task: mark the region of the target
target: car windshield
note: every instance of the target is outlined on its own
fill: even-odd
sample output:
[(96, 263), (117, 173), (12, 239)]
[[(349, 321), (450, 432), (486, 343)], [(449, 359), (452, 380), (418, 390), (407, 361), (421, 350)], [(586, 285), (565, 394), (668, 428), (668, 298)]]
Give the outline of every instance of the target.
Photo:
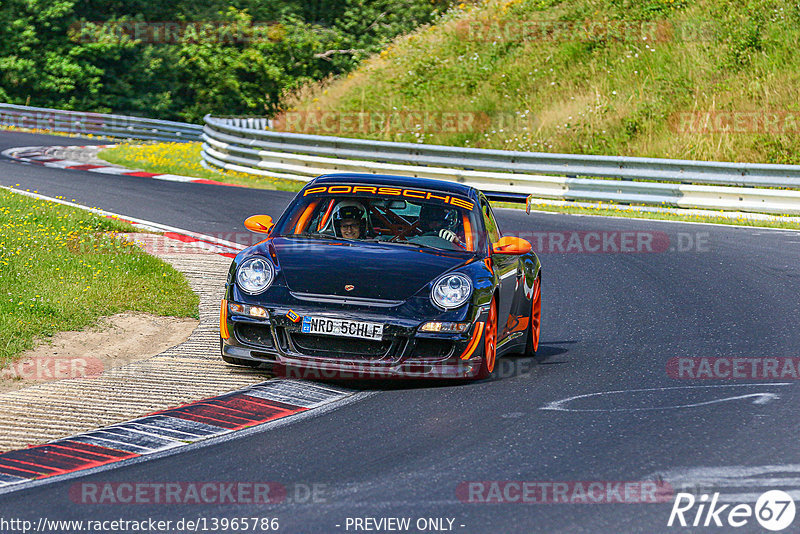
[[(473, 202), (468, 199), (444, 193), (388, 187), (321, 186), (309, 188), (282, 219), (273, 235), (370, 242), (446, 250), (472, 252), (476, 251), (482, 240), (478, 230), (479, 213)], [(365, 189), (369, 191), (365, 194), (337, 194), (337, 187), (342, 190)], [(414, 194), (413, 198), (402, 198), (403, 193)]]

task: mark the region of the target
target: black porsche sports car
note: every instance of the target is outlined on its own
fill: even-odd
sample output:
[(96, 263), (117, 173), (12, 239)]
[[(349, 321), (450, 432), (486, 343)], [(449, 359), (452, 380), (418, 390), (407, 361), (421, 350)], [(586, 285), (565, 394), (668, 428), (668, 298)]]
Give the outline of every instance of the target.
[(457, 183), (395, 176), (334, 174), (320, 176), (304, 186), (275, 225), (267, 215), (255, 215), (244, 222), (248, 229), (268, 235), (265, 240), (240, 252), (231, 264), (221, 309), (220, 326), (222, 358), (228, 363), (255, 366), (266, 362), (290, 376), (314, 378), (488, 378), (493, 372), (497, 356), (511, 351), (535, 353), (539, 340), (541, 309), (541, 266), (528, 241), (512, 236), (502, 237), (487, 198), (477, 189)]

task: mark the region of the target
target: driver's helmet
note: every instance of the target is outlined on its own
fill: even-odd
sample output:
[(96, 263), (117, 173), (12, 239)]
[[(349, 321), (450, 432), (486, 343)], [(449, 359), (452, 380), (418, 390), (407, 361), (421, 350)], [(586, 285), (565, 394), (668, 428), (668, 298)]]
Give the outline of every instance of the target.
[(353, 219), (359, 222), (360, 230), (360, 234), (362, 238), (365, 236), (366, 226), (365, 210), (362, 204), (358, 202), (346, 200), (338, 203), (333, 214), (333, 222), (335, 235), (342, 238), (341, 229), (341, 224), (343, 220), (349, 219)]
[(455, 210), (429, 204), (425, 204), (421, 208), (419, 215), (419, 224), (422, 231), (431, 231), (444, 229), (453, 230), (456, 224), (457, 215)]

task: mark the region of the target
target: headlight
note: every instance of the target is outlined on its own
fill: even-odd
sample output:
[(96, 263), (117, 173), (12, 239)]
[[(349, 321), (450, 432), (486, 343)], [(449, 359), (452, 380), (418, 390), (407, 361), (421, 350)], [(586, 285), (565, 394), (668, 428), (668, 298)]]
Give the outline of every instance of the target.
[(268, 313), (267, 310), (259, 306), (255, 306), (237, 303), (233, 302), (229, 302), (228, 306), (230, 313), (235, 313), (248, 315), (255, 318), (261, 318), (263, 319), (268, 317)]
[(445, 309), (453, 309), (462, 306), (470, 297), (472, 290), (472, 284), (468, 277), (462, 274), (457, 273), (446, 275), (434, 282), (431, 294), (431, 299), (436, 306)]
[(245, 293), (252, 294), (259, 294), (266, 290), (270, 285), (274, 279), (275, 275), (274, 268), (271, 263), (262, 257), (256, 256), (248, 259), (241, 263), (237, 270), (236, 280), (239, 286)]

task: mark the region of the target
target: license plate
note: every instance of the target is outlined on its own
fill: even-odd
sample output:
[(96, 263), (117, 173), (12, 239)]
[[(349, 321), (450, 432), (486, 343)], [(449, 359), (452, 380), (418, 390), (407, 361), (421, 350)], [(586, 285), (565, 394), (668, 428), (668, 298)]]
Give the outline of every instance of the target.
[(301, 333), (327, 335), (345, 337), (350, 337), (373, 340), (382, 340), (383, 324), (377, 323), (347, 320), (348, 319), (337, 319), (322, 317), (304, 316), (301, 329)]

